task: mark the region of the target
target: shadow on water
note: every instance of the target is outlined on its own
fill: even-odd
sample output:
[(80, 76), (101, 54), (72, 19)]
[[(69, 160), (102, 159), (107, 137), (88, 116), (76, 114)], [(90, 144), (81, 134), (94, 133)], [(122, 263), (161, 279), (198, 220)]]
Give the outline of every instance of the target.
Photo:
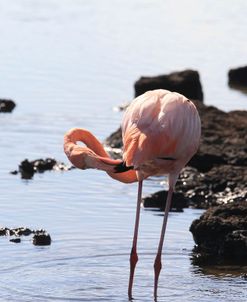
[(198, 253), (196, 245), (190, 252), (189, 256), (191, 265), (191, 272), (196, 275), (209, 277), (210, 278), (240, 278), (244, 281), (247, 281), (247, 265), (240, 263), (242, 262), (233, 263), (228, 260), (221, 258), (221, 263), (218, 263), (219, 259), (215, 257), (208, 257), (207, 255)]
[(235, 265), (207, 265), (203, 266), (195, 265), (192, 264), (192, 272), (196, 275), (203, 275), (208, 277), (225, 278), (241, 278), (242, 282), (247, 282), (247, 266)]

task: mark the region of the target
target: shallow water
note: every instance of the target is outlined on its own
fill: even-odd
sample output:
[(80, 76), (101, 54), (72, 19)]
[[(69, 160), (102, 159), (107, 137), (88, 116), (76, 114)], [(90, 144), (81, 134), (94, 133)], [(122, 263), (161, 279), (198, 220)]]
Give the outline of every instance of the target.
[[(127, 301), (127, 288), (129, 268), (129, 255), (135, 214), (136, 184), (128, 185), (117, 183), (98, 171), (48, 172), (34, 176), (33, 180), (27, 181), (9, 174), (25, 157), (31, 160), (50, 156), (67, 163), (62, 148), (63, 134), (68, 128), (76, 126), (88, 128), (102, 140), (118, 127), (121, 119), (121, 113), (113, 111), (113, 107), (133, 98), (133, 82), (141, 75), (155, 75), (189, 67), (200, 71), (206, 103), (215, 105), (225, 110), (247, 109), (246, 94), (227, 88), (227, 72), (229, 68), (246, 64), (247, 43), (245, 36), (246, 21), (245, 14), (247, 6), (246, 1), (218, 1), (209, 7), (206, 1), (123, 1), (43, 1), (0, 1), (0, 39), (3, 45), (0, 50), (0, 97), (12, 97), (18, 104), (13, 114), (0, 114), (1, 142), (0, 151), (1, 165), (0, 172), (1, 194), (1, 226), (12, 227), (25, 226), (36, 229), (45, 228), (51, 235), (53, 241), (50, 247), (37, 247), (32, 245), (30, 237), (24, 237), (20, 244), (9, 243), (8, 238), (0, 237), (1, 263), (0, 301), (7, 301)], [(202, 269), (192, 265), (190, 260), (193, 241), (188, 229), (193, 219), (199, 217), (202, 211), (188, 209), (183, 213), (170, 213), (163, 257), (164, 264), (159, 287), (159, 301), (247, 301), (246, 282), (240, 275), (246, 272), (246, 268), (207, 269)], [(162, 221), (161, 213), (142, 210), (139, 246), (139, 259), (133, 293), (137, 301), (152, 301), (153, 281), (153, 263)], [(145, 182), (144, 195), (161, 189), (158, 179)]]

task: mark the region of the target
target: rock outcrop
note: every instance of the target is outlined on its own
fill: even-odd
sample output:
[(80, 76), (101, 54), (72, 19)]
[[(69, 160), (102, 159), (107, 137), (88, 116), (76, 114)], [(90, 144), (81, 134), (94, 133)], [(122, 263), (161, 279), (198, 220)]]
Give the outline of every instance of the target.
[(213, 264), (238, 264), (247, 265), (247, 259), (247, 202), (235, 202), (229, 204), (212, 207), (205, 212), (199, 219), (194, 220), (190, 228), (190, 230), (193, 235), (194, 240), (197, 246), (194, 248), (193, 263), (204, 265)]
[(202, 86), (200, 81), (199, 72), (192, 70), (186, 70), (179, 72), (174, 72), (166, 75), (162, 75), (151, 77), (142, 77), (136, 82), (134, 86), (135, 90), (135, 97), (140, 95), (149, 90), (160, 89), (164, 89), (172, 91), (175, 91), (184, 95), (188, 98), (192, 100), (198, 100), (203, 101), (203, 95)]
[(247, 66), (243, 66), (245, 67), (233, 68), (235, 69), (230, 69), (228, 73), (228, 82), (229, 86), (234, 88), (235, 87), (243, 87), (247, 88)]

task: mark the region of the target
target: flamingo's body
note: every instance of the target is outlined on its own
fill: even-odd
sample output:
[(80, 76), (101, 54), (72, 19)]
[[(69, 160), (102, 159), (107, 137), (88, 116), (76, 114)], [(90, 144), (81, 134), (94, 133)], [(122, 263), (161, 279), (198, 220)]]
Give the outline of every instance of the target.
[[(138, 257), (136, 252), (140, 209), (142, 186), (142, 181), (150, 176), (168, 174), (169, 180), (169, 188), (164, 218), (158, 250), (154, 265), (155, 275), (154, 297), (157, 298), (157, 291), (158, 279), (161, 268), (161, 255), (169, 208), (170, 208), (172, 193), (179, 174), (181, 170), (195, 153), (199, 145), (201, 130), (200, 118), (194, 104), (183, 95), (165, 90), (160, 89), (147, 92), (135, 99), (128, 108), (124, 116), (122, 124), (123, 148), (123, 161), (119, 160), (112, 160), (106, 152), (100, 142), (87, 130), (76, 128), (72, 129), (65, 135), (64, 148), (66, 154), (70, 160), (76, 167), (81, 169), (94, 168), (106, 171), (114, 179), (127, 183), (138, 181), (139, 185), (135, 228), (130, 261), (131, 266), (129, 284), (129, 298), (132, 299), (132, 287), (135, 267)], [(85, 143), (87, 147), (83, 147), (76, 145), (77, 140)]]

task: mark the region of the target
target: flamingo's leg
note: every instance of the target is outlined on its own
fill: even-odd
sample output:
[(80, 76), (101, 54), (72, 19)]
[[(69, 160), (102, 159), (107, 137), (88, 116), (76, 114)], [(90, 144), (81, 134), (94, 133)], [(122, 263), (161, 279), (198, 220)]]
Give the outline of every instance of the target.
[(142, 191), (142, 180), (140, 180), (138, 184), (138, 194), (137, 201), (136, 214), (135, 223), (133, 240), (132, 247), (130, 255), (130, 272), (129, 281), (128, 294), (129, 300), (132, 300), (132, 289), (134, 277), (134, 273), (137, 261), (138, 261), (137, 248), (137, 243), (139, 224), (140, 214), (140, 210)]
[(167, 194), (166, 205), (164, 215), (163, 223), (161, 231), (160, 239), (157, 253), (154, 264), (154, 274), (155, 272), (154, 281), (154, 300), (157, 301), (157, 294), (158, 280), (159, 276), (162, 266), (161, 260), (162, 250), (164, 239), (167, 222), (168, 218), (168, 214), (170, 209), (172, 199), (173, 189), (173, 188), (169, 186), (168, 195)]

